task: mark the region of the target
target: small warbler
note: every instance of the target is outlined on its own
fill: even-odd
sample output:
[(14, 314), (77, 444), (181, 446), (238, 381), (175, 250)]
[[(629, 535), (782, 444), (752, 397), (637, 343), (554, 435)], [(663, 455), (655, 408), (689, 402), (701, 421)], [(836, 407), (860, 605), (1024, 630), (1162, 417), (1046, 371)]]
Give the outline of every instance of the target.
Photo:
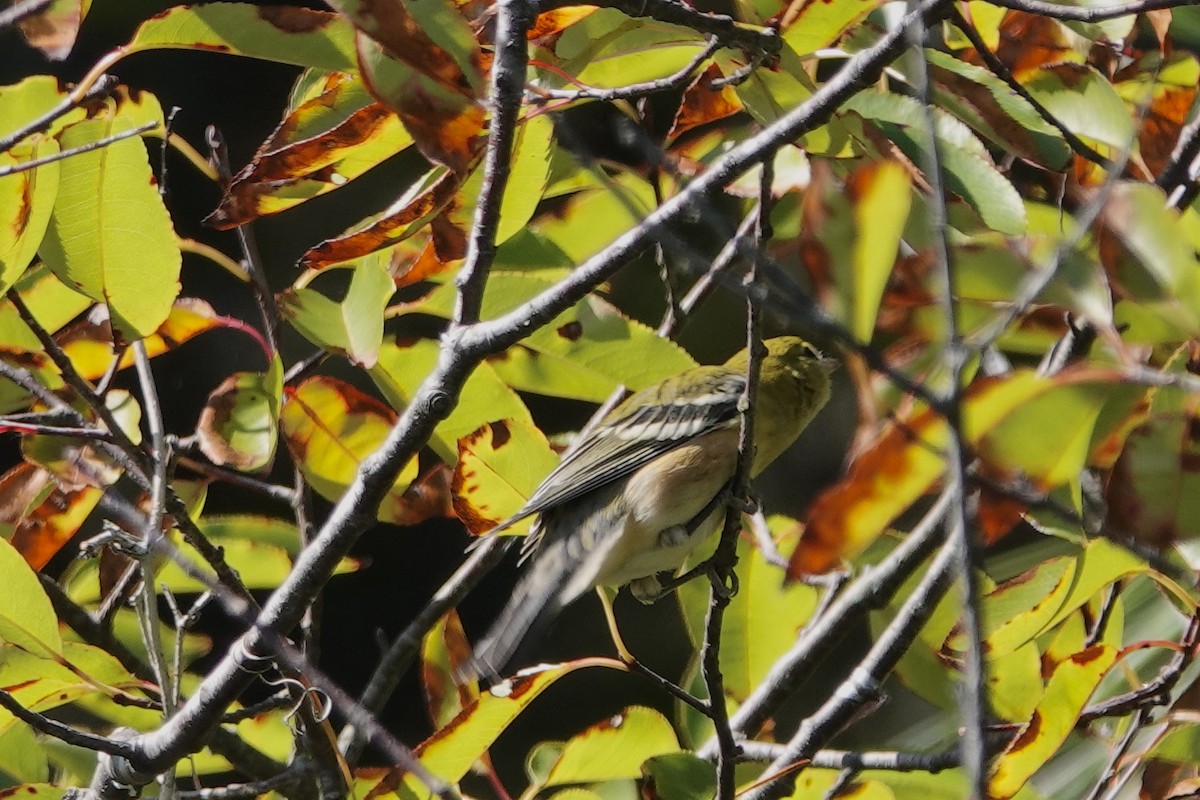
[[(596, 585), (621, 586), (629, 583), (635, 597), (650, 603), (662, 592), (657, 573), (677, 570), (699, 544), (718, 530), (726, 512), (724, 497), (736, 470), (740, 424), (739, 402), (745, 389), (748, 354), (744, 349), (721, 366), (699, 366), (630, 396), (576, 442), (518, 512), (495, 528), (495, 533), (530, 515), (540, 515), (522, 546), (521, 562), (533, 559), (494, 626), (475, 649), (475, 665), (485, 673), (495, 675), (507, 664), (526, 635), (540, 622), (549, 621), (563, 607)], [(750, 476), (755, 477), (788, 448), (829, 399), (832, 362), (798, 337), (780, 337), (767, 340), (754, 407), (755, 453)]]

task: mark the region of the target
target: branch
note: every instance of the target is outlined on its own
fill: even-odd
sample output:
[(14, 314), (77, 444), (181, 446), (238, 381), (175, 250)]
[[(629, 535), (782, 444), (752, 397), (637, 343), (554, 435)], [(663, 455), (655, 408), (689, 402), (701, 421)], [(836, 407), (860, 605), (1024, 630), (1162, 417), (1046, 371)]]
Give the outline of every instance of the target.
[(951, 439), (945, 456), (950, 504), (947, 535), (957, 556), (956, 571), (964, 589), (960, 627), (966, 641), (962, 671), (962, 690), (957, 698), (962, 721), (963, 766), (972, 799), (983, 800), (987, 795), (988, 768), (985, 735), (989, 710), (981, 601), (983, 592), (976, 569), (981, 551), (967, 505), (967, 466), (971, 460), (962, 432), (962, 395), (963, 379), (970, 352), (960, 332), (956, 282), (947, 235), (948, 225), (943, 171), (927, 65), (924, 54), (927, 35), (924, 20), (918, 19), (909, 30), (913, 49), (915, 88), (921, 104), (925, 142), (922, 167), (930, 189), (929, 216), (934, 262), (934, 283), (941, 307), (946, 340), (940, 359), (947, 375), (945, 391), (938, 404), (946, 420)]
[(126, 742), (112, 738), (99, 736), (75, 729), (26, 708), (7, 691), (0, 688), (0, 705), (15, 717), (40, 732), (72, 745), (94, 751), (128, 758), (136, 753), (136, 748)]
[(526, 0), (500, 0), (498, 4), (496, 40), (498, 48), (493, 66), (490, 93), (492, 112), (484, 168), (483, 183), (468, 239), (465, 260), (455, 282), (459, 290), (452, 321), (455, 326), (478, 322), (486, 278), (496, 255), (496, 239), (503, 196), (510, 175), (512, 150), (520, 112), (528, 60), (526, 36), (535, 16), (533, 8)]
[[(920, 771), (935, 773), (960, 766), (961, 758), (957, 749), (950, 749), (935, 753), (921, 753), (890, 751), (869, 751), (863, 752), (823, 749), (816, 752), (809, 763), (813, 768), (861, 771), (866, 770), (883, 770), (903, 772)], [(785, 745), (763, 742), (742, 742), (741, 747), (747, 761), (769, 762), (782, 754)]]
[(1194, 5), (1186, 0), (1143, 0), (1104, 7), (1084, 7), (1037, 0), (989, 0), (992, 5), (1064, 21), (1099, 22), (1160, 9), (1169, 9)]
[[(736, 589), (737, 542), (742, 516), (749, 490), (749, 477), (755, 453), (754, 412), (765, 349), (762, 342), (761, 288), (756, 284), (756, 270), (753, 262), (745, 278), (747, 317), (747, 346), (748, 358), (745, 387), (739, 401), (740, 421), (737, 460), (723, 527), (717, 548), (710, 560), (711, 586), (701, 663), (703, 676), (708, 692), (708, 714), (713, 723), (718, 744), (717, 759), (717, 799), (733, 800), (735, 787), (735, 768), (739, 750), (729, 719), (720, 664), (721, 630), (725, 612)], [(774, 172), (764, 164), (760, 187), (756, 232), (760, 249), (769, 237), (770, 188)]]

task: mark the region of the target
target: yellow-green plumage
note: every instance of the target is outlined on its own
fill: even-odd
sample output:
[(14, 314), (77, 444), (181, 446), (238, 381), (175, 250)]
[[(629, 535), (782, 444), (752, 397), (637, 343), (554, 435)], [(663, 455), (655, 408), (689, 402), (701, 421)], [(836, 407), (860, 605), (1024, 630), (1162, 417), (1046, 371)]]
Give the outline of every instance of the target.
[[(504, 667), (530, 629), (596, 585), (620, 586), (629, 583), (639, 599), (650, 595), (656, 573), (677, 570), (696, 547), (718, 529), (726, 506), (712, 502), (729, 485), (736, 468), (740, 421), (737, 405), (743, 391), (748, 358), (744, 350), (723, 365), (697, 367), (629, 397), (572, 447), (518, 513), (499, 528), (533, 514), (540, 515), (522, 553), (533, 560), (491, 631), (476, 648), (476, 663), (493, 674)], [(754, 407), (755, 459), (750, 473), (755, 477), (793, 443), (829, 398), (832, 363), (798, 337), (768, 339)]]

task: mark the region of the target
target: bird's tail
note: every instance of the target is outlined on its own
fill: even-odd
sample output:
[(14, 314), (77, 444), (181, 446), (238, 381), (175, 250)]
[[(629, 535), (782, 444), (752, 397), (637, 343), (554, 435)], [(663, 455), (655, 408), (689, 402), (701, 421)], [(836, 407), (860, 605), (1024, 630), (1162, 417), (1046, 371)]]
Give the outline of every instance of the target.
[(540, 550), (535, 561), (518, 582), (509, 601), (487, 634), (475, 647), (473, 661), (477, 673), (493, 678), (499, 676), (524, 642), (551, 622), (568, 600), (563, 594), (572, 573), (555, 561), (566, 558), (566, 549), (560, 541), (554, 546)]

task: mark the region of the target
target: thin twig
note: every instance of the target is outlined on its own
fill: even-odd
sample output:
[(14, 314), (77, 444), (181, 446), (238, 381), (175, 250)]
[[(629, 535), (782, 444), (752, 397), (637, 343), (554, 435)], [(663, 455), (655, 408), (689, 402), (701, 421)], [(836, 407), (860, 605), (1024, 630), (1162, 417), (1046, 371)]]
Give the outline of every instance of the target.
[(0, 706), (17, 718), (42, 733), (73, 745), (97, 752), (106, 753), (126, 758), (137, 755), (137, 748), (127, 742), (119, 741), (109, 737), (98, 736), (78, 730), (27, 709), (6, 690), (0, 689)]
[[(274, 355), (278, 350), (278, 340), (281, 318), (279, 307), (268, 283), (252, 226), (245, 222), (236, 226), (237, 235), (242, 252), (246, 271), (249, 275), (270, 352)], [(205, 130), (212, 161), (216, 168), (222, 191), (226, 191), (232, 181), (232, 173), (227, 148), (219, 130), (214, 126), (210, 126)]]
[[(736, 587), (737, 541), (741, 526), (742, 511), (748, 496), (749, 477), (755, 454), (754, 422), (761, 368), (765, 350), (762, 343), (763, 327), (761, 308), (761, 289), (757, 283), (757, 271), (752, 261), (744, 280), (747, 315), (747, 350), (748, 356), (746, 384), (738, 404), (741, 411), (737, 460), (720, 540), (712, 559), (712, 584), (705, 625), (705, 637), (701, 655), (702, 670), (708, 693), (709, 715), (713, 723), (717, 742), (717, 799), (733, 800), (735, 786), (735, 766), (740, 753), (729, 719), (720, 662), (721, 629), (725, 613)], [(760, 252), (771, 236), (769, 220), (773, 173), (767, 160), (763, 168), (756, 219), (756, 243)]]
[(1111, 171), (1116, 165), (1082, 140), (1043, 105), (1020, 83), (1008, 68), (992, 51), (972, 24), (966, 20), (959, 9), (954, 8), (950, 20), (967, 38), (986, 66), (1016, 94), (1020, 97), (1046, 122), (1059, 131), (1072, 151), (1089, 161)]
[(135, 137), (159, 127), (158, 122), (148, 122), (134, 128), (104, 137), (92, 142), (42, 157), (20, 162), (6, 167), (0, 167), (0, 178), (34, 169), (45, 165), (104, 148), (122, 140)]
[(947, 235), (948, 227), (943, 170), (925, 49), (928, 32), (923, 20), (918, 18), (909, 30), (915, 91), (922, 106), (924, 143), (922, 166), (929, 189), (928, 213), (937, 288), (946, 340), (941, 358), (946, 375), (946, 388), (938, 403), (949, 430), (950, 442), (945, 454), (947, 478), (952, 499), (948, 521), (949, 540), (957, 542), (957, 574), (964, 590), (960, 627), (966, 642), (962, 670), (962, 688), (958, 700), (962, 725), (962, 763), (971, 797), (980, 800), (987, 796), (988, 758), (985, 736), (989, 715), (982, 615), (982, 589), (976, 567), (980, 558), (980, 548), (967, 504), (967, 468), (970, 458), (962, 432), (962, 395), (963, 379), (970, 352), (960, 332), (956, 282)]
[(578, 84), (581, 88), (574, 90), (532, 88), (527, 95), (530, 104), (541, 105), (552, 100), (571, 101), (590, 99), (606, 102), (637, 98), (661, 92), (680, 89), (692, 80), (697, 69), (721, 47), (721, 38), (711, 35), (705, 46), (682, 68), (670, 76), (650, 81), (611, 88), (600, 88)]

